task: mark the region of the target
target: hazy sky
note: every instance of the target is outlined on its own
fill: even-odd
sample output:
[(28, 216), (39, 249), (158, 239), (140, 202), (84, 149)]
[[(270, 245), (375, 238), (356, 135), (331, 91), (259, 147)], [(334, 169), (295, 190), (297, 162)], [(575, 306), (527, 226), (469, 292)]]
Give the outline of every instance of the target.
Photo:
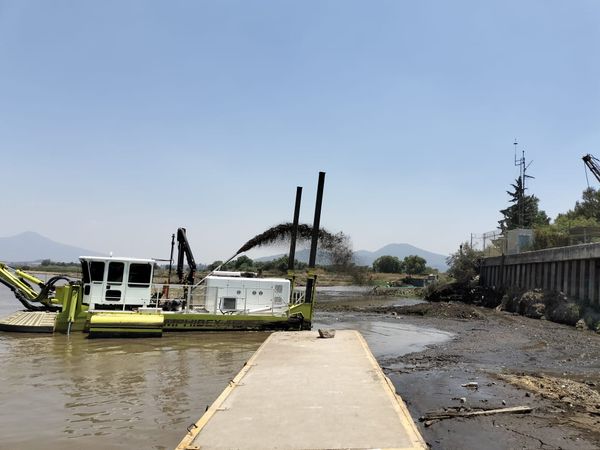
[(230, 256), (244, 241), (272, 225), (291, 220), (296, 185), (304, 186), (302, 220), (312, 222), (318, 171), (327, 172), (322, 225), (351, 235), (355, 249), (374, 250), (391, 242), (406, 242), (435, 252), (450, 253), (471, 234), (493, 230), (508, 199), (505, 192), (519, 172), (513, 165), (513, 140), (516, 136), (532, 161), (530, 188), (551, 217), (572, 207), (586, 185), (582, 155), (600, 153), (600, 1), (349, 1), (49, 1), (0, 0), (0, 152), (1, 158), (0, 237), (31, 229), (58, 241), (95, 250), (130, 256), (168, 257), (170, 234), (185, 225), (198, 261), (208, 262)]

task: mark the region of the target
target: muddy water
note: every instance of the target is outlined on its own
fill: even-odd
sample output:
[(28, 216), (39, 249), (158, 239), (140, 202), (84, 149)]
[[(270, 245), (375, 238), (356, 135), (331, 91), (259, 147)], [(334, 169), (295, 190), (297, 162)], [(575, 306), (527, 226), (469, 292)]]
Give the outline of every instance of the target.
[[(23, 449), (44, 447), (48, 450), (61, 449), (152, 448), (156, 449), (173, 448), (185, 433), (186, 427), (197, 419), (241, 368), (266, 337), (267, 333), (172, 333), (156, 339), (88, 340), (83, 334), (65, 335), (32, 335), (0, 333), (0, 449)], [(432, 329), (412, 326), (393, 319), (389, 321), (350, 314), (320, 313), (316, 318), (316, 326), (340, 329), (357, 328), (362, 332), (377, 357), (414, 351), (449, 338), (449, 334)], [(0, 317), (20, 307), (8, 290), (0, 285)], [(403, 299), (385, 299), (394, 302), (411, 301)]]

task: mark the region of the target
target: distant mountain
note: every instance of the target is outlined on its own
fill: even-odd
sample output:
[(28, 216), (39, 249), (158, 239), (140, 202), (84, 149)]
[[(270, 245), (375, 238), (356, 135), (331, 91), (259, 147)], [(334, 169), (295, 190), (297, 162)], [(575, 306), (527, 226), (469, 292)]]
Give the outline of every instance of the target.
[[(297, 250), (295, 256), (295, 260), (306, 263), (308, 263), (310, 253), (310, 249), (304, 249), (300, 250)], [(255, 261), (262, 262), (274, 260), (284, 256), (288, 256), (288, 253), (283, 253), (279, 254), (256, 258)], [(329, 261), (326, 255), (319, 251), (317, 254), (317, 264), (328, 264)]]
[(371, 265), (378, 257), (386, 255), (395, 256), (402, 259), (410, 255), (417, 255), (425, 259), (426, 259), (428, 266), (435, 268), (441, 271), (445, 271), (449, 268), (445, 261), (448, 256), (427, 251), (409, 244), (403, 243), (396, 243), (394, 244), (389, 244), (373, 252), (364, 250), (361, 250), (354, 252), (355, 263), (359, 265)]
[(56, 242), (37, 233), (28, 231), (11, 237), (0, 237), (0, 261), (15, 263), (34, 262), (49, 259), (59, 262), (76, 262), (80, 256), (87, 255), (102, 255), (102, 253)]
[[(401, 243), (399, 244), (389, 244), (375, 251), (360, 250), (354, 252), (354, 261), (357, 265), (370, 266), (378, 257), (386, 255), (395, 256), (402, 259), (410, 255), (417, 255), (422, 257), (427, 260), (427, 265), (441, 271), (445, 271), (449, 268), (446, 263), (446, 255), (438, 254), (424, 250), (409, 244)], [(309, 254), (309, 249), (304, 249), (296, 252), (296, 260), (304, 262), (308, 262)], [(279, 254), (265, 257), (257, 258), (256, 261), (267, 261), (288, 255), (287, 254)], [(327, 263), (326, 258), (322, 255), (317, 258), (317, 264)]]

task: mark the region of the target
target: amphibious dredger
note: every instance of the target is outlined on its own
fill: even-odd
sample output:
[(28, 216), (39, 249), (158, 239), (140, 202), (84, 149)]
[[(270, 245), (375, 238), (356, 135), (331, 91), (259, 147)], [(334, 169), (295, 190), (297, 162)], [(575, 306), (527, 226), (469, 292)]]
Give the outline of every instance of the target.
[[(104, 337), (161, 336), (163, 331), (311, 329), (316, 279), (312, 269), (315, 263), (324, 175), (320, 172), (308, 274), (305, 288), (296, 288), (293, 267), (301, 188), (297, 189), (293, 231), (291, 240), (288, 278), (261, 278), (248, 273), (214, 271), (195, 284), (194, 280), (196, 265), (183, 227), (177, 231), (178, 253), (177, 272), (179, 283), (170, 284), (170, 275), (165, 283), (155, 283), (154, 274), (157, 260), (151, 259), (87, 256), (80, 257), (82, 276), (81, 280), (71, 280), (64, 276), (53, 277), (45, 283), (32, 275), (0, 263), (0, 282), (10, 288), (26, 309), (0, 320), (0, 330), (11, 331), (70, 333), (76, 331), (88, 332), (90, 337)], [(183, 257), (187, 258), (189, 270), (184, 276)], [(170, 263), (173, 259), (174, 238), (173, 234)]]
[[(4, 264), (0, 264), (0, 280), (11, 289), (28, 310), (18, 312), (0, 321), (0, 329), (7, 331), (58, 332), (69, 333), (73, 331), (89, 332), (90, 337), (111, 336), (160, 336), (163, 331), (230, 330), (311, 329), (313, 302), (308, 303), (304, 289), (293, 288), (293, 278), (258, 278), (236, 272), (214, 272), (195, 285), (181, 284), (155, 283), (153, 278), (156, 261), (152, 259), (84, 256), (80, 258), (83, 279), (55, 285), (62, 277), (52, 278), (46, 283), (25, 272), (11, 269)], [(42, 287), (39, 292), (33, 289), (30, 282)]]

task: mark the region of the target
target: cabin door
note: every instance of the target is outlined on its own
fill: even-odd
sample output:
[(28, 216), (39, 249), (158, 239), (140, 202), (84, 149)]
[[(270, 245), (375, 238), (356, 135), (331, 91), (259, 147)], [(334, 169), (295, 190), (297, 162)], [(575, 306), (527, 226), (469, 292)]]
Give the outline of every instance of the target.
[(104, 300), (107, 303), (116, 303), (121, 302), (124, 298), (124, 285), (123, 281), (125, 269), (125, 264), (122, 262), (110, 261), (108, 267), (105, 289)]
[(101, 302), (104, 297), (105, 285), (105, 263), (101, 261), (84, 261), (82, 265), (84, 289), (84, 294), (83, 303), (91, 305)]

